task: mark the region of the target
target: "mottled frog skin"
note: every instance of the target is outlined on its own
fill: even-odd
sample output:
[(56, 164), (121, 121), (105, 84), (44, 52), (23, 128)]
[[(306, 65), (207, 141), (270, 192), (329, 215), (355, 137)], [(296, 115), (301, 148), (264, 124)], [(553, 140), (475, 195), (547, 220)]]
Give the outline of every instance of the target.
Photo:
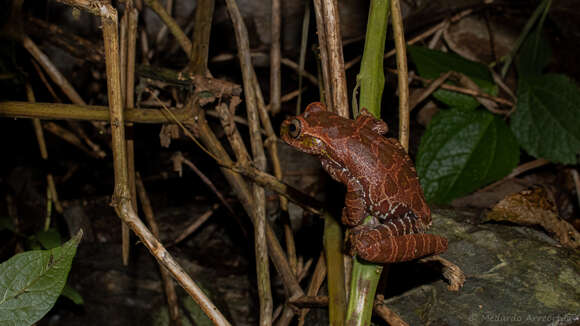
[[(386, 123), (373, 117), (364, 109), (360, 116), (355, 120), (346, 119), (326, 110), (324, 104), (316, 102), (310, 104), (302, 115), (284, 121), (281, 130), (282, 139), (295, 148), (318, 157), (321, 161), (323, 167), (333, 179), (346, 185), (347, 191), (341, 221), (350, 228), (347, 245), (350, 253), (368, 261), (379, 263), (388, 263), (406, 261), (429, 255), (442, 253), (447, 249), (447, 240), (439, 236), (423, 233), (431, 224), (431, 214), (418, 180), (415, 169), (408, 155), (397, 140), (381, 136), (388, 131)], [(361, 225), (364, 218), (369, 215), (375, 218), (370, 224)]]

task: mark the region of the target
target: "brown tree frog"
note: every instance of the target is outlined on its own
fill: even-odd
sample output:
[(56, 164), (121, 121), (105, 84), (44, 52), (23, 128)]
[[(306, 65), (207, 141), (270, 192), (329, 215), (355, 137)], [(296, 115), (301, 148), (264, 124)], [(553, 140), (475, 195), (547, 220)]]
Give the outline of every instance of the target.
[[(412, 162), (403, 148), (396, 139), (383, 137), (388, 129), (385, 121), (374, 118), (365, 108), (356, 120), (344, 118), (326, 110), (324, 104), (316, 102), (309, 105), (303, 114), (284, 121), (281, 128), (281, 138), (290, 145), (302, 151), (316, 156), (321, 160), (322, 166), (333, 179), (346, 185), (347, 191), (341, 221), (350, 228), (347, 244), (350, 252), (365, 260), (377, 263), (388, 263), (406, 261), (429, 255), (443, 253), (447, 248), (447, 240), (440, 236), (424, 233), (431, 224), (431, 212), (426, 202)], [(371, 223), (362, 225), (362, 221), (369, 215), (373, 217)]]

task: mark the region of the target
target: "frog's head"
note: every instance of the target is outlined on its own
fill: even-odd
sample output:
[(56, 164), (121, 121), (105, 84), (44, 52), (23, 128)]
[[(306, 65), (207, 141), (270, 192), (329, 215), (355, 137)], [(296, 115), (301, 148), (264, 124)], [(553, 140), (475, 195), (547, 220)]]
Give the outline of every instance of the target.
[(290, 145), (306, 153), (314, 155), (323, 155), (326, 150), (326, 140), (328, 137), (324, 122), (327, 118), (327, 115), (332, 113), (327, 112), (325, 105), (319, 102), (315, 102), (308, 105), (303, 114), (286, 120), (282, 123), (281, 130), (281, 138)]

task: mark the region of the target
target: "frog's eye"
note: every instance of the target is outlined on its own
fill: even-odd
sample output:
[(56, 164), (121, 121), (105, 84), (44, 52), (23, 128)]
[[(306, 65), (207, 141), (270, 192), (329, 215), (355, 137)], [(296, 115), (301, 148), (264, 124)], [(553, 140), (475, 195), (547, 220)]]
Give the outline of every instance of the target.
[(298, 138), (299, 134), (300, 136), (301, 128), (301, 124), (299, 120), (297, 119), (293, 119), (288, 127), (289, 135), (293, 138)]

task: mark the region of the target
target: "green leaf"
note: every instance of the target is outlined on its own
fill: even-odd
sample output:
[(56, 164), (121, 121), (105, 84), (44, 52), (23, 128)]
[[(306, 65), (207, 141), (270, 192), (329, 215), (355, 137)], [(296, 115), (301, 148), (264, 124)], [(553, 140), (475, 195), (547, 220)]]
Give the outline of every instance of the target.
[(522, 78), (531, 75), (540, 75), (545, 67), (546, 67), (550, 60), (552, 52), (551, 48), (549, 44), (539, 31), (535, 31), (528, 36), (523, 44), (518, 57), (517, 66), (519, 77)]
[(40, 231), (36, 233), (36, 238), (41, 245), (46, 249), (52, 249), (57, 247), (61, 245), (61, 237), (59, 232), (55, 229), (52, 228), (45, 231)]
[(81, 295), (78, 291), (67, 284), (66, 284), (63, 289), (61, 293), (61, 295), (69, 299), (78, 305), (83, 305), (84, 301)]
[[(408, 46), (409, 53), (418, 70), (420, 76), (430, 79), (436, 79), (442, 74), (452, 70), (463, 74), (468, 77), (485, 92), (492, 95), (497, 95), (498, 90), (486, 66), (480, 63), (468, 60), (460, 56), (453, 53), (446, 53), (429, 49), (424, 47), (412, 46)], [(467, 109), (473, 109), (479, 106), (479, 102), (469, 95), (462, 94), (447, 90), (439, 89), (432, 94), (435, 98), (451, 107)]]
[(580, 151), (580, 93), (577, 86), (566, 76), (555, 74), (545, 75), (519, 79), (518, 92), (518, 101), (515, 113), (511, 117), (511, 129), (521, 145), (529, 154), (539, 158), (544, 158), (554, 162), (574, 165), (577, 161), (576, 156)]
[(77, 246), (82, 236), (81, 230), (73, 238), (61, 246), (50, 250), (38, 250), (21, 253), (14, 256), (0, 265), (0, 324), (8, 326), (30, 325), (38, 321), (51, 309), (62, 290), (65, 284)]
[(484, 110), (475, 110), (469, 111), (458, 109), (440, 111), (432, 120), (421, 140), (416, 165), (417, 171), (428, 202), (447, 203), (456, 198), (470, 193), (484, 185), (500, 179), (512, 171), (517, 165), (519, 158), (518, 144), (504, 121), (500, 118)]
[(543, 70), (547, 65), (551, 57), (551, 49), (549, 44), (541, 33), (541, 26), (527, 36), (519, 52), (516, 64), (518, 73), (520, 78), (525, 78), (541, 74)]

